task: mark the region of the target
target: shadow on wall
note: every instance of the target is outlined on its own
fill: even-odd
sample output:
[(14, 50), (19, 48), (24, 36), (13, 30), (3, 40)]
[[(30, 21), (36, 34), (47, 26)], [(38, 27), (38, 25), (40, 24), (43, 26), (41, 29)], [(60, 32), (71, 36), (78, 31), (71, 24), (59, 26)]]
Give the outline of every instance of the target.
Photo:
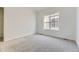
[(0, 41), (3, 41), (3, 26), (4, 22), (3, 24), (4, 18), (4, 8), (0, 7)]

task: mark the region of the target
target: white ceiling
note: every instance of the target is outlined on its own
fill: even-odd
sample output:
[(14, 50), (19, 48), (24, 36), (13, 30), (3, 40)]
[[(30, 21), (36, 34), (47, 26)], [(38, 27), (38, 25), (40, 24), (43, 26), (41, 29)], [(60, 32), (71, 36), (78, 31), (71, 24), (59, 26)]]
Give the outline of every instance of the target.
[(38, 11), (49, 8), (47, 7), (31, 7), (33, 10)]

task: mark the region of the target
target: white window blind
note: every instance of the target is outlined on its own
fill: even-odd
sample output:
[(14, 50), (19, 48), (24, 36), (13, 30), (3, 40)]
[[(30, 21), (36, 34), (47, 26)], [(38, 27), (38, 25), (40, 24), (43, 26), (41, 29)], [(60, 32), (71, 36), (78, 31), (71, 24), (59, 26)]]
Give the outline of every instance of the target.
[(55, 13), (50, 15), (44, 16), (44, 24), (43, 28), (46, 30), (59, 30), (59, 12)]

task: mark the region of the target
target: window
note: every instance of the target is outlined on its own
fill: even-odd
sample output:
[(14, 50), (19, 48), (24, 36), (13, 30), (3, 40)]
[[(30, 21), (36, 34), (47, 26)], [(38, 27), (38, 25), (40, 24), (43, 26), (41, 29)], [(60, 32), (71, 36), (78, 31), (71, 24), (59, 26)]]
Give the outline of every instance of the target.
[(47, 30), (59, 30), (59, 13), (55, 13), (50, 15), (44, 16), (44, 29)]

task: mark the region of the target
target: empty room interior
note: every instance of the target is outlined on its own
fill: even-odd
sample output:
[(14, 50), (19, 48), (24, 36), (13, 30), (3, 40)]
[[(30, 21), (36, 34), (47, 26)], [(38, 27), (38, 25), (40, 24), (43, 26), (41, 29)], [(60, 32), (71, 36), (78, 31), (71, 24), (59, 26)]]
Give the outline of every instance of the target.
[(79, 52), (79, 25), (78, 27), (79, 23), (79, 8), (75, 7), (2, 7), (4, 8), (0, 8), (0, 51), (3, 52)]

